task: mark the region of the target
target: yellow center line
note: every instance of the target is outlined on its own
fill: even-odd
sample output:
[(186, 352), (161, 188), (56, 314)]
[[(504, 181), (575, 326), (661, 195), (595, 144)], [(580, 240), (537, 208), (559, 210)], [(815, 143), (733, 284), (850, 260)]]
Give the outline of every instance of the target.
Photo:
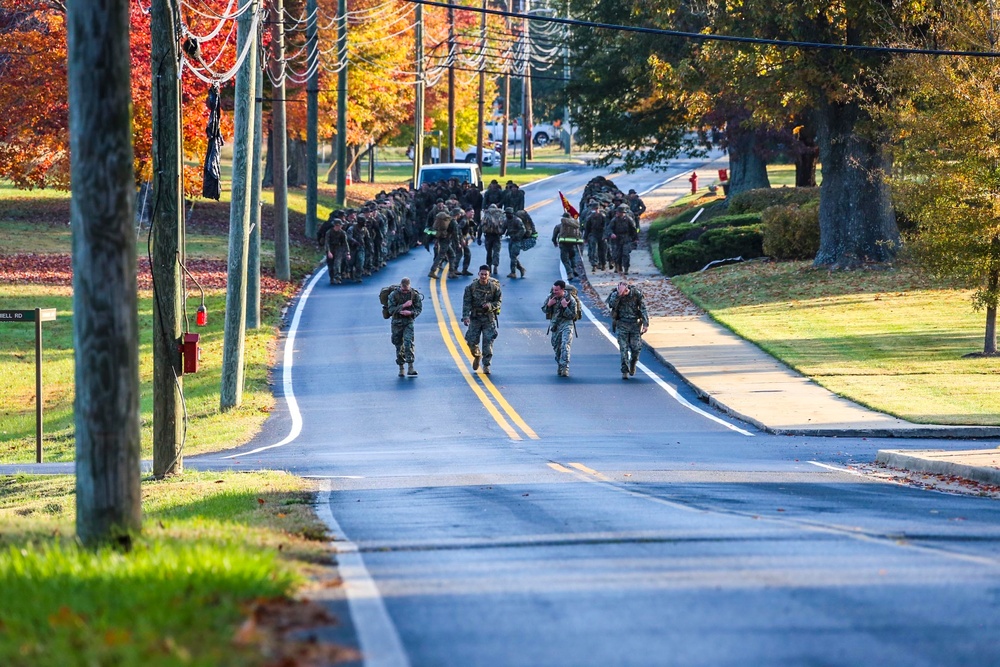
[(510, 424), (493, 404), (485, 393), (476, 382), (471, 373), (463, 362), (449, 334), (438, 298), (436, 287), (437, 280), (432, 278), (430, 282), (431, 298), (436, 315), (440, 332), (445, 344), (463, 377), (496, 422), (507, 434), (513, 440), (522, 440), (521, 436)]
[(570, 462), (569, 465), (574, 468), (581, 471), (591, 475), (598, 479), (602, 481), (611, 481), (610, 479), (597, 471), (588, 467), (581, 463), (577, 462)]
[(530, 212), (545, 205), (555, 202), (557, 200), (554, 198), (549, 198), (536, 203), (529, 206), (525, 209), (528, 212)]
[(548, 462), (547, 465), (554, 470), (558, 472), (567, 473), (571, 473), (571, 470), (557, 463), (553, 462)]
[[(532, 430), (518, 413), (508, 402), (487, 375), (476, 375), (479, 379), (512, 421), (531, 439), (541, 439), (538, 435)], [(442, 293), (442, 297), (455, 337), (468, 360), (471, 361), (473, 357), (468, 349), (467, 345), (462, 345), (464, 338), (448, 296), (446, 280), (441, 280), (440, 286)]]

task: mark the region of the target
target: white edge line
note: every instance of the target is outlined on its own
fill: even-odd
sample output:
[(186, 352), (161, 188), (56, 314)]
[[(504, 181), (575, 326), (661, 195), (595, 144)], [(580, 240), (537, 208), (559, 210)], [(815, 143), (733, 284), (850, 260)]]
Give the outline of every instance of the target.
[(650, 187), (639, 194), (640, 197), (645, 195), (673, 181), (678, 179), (686, 173), (686, 170), (678, 174)]
[(858, 471), (834, 465), (826, 464), (811, 460), (808, 461), (808, 463), (821, 468), (829, 470), (865, 478), (869, 478), (869, 476)]
[(328, 526), (335, 539), (332, 545), (336, 551), (338, 572), (343, 582), (343, 586), (365, 665), (369, 667), (409, 667), (410, 663), (396, 629), (387, 611), (383, 600), (374, 581), (367, 570), (357, 546), (347, 538), (334, 516), (330, 506), (331, 492), (330, 482), (324, 482), (317, 498), (317, 514)]
[(246, 452), (223, 457), (223, 459), (230, 459), (248, 456), (267, 450), (283, 446), (292, 442), (300, 435), (302, 427), (302, 419), (294, 393), (292, 381), (292, 374), (295, 340), (302, 312), (313, 288), (320, 278), (325, 274), (327, 268), (324, 264), (314, 275), (307, 285), (297, 303), (284, 347), (283, 357), (282, 388), (292, 422), (292, 426), (289, 433), (282, 441)]
[[(637, 367), (669, 394), (672, 398), (685, 407), (708, 419), (739, 433), (754, 438), (754, 434), (738, 427), (692, 404), (679, 394), (676, 389), (667, 383), (644, 364), (640, 362)], [(590, 309), (581, 301), (584, 313), (600, 332), (610, 341), (617, 346), (617, 339), (608, 330), (594, 315)], [(568, 275), (561, 261), (559, 268), (561, 277), (566, 280)]]
[(529, 187), (539, 184), (556, 177), (564, 175), (571, 172), (573, 170), (568, 170), (534, 181), (518, 187), (523, 190)]

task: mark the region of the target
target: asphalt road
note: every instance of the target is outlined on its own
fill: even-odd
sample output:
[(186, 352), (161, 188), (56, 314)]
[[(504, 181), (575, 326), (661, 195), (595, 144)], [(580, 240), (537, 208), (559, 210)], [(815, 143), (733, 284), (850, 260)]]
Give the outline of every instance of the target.
[[(292, 324), (280, 376), (286, 401), (254, 444), (224, 455), (189, 459), (191, 465), (283, 468), (321, 480), (321, 512), (338, 535), (339, 558), (351, 613), (341, 635), (362, 649), (370, 665), (1000, 665), (1000, 506), (993, 500), (940, 494), (874, 481), (847, 468), (852, 461), (871, 461), (883, 441), (856, 439), (773, 437), (711, 411), (648, 354), (636, 378), (621, 380), (617, 350), (595, 321), (580, 321), (568, 378), (558, 378), (540, 307), (559, 271), (558, 251), (546, 242), (559, 214), (558, 189), (575, 204), (593, 172), (580, 170), (525, 188), (542, 243), (522, 255), (526, 280), (501, 279), (505, 298), (490, 379), (474, 373), (461, 336), (461, 294), (471, 277), (443, 283), (426, 278), (432, 257), (418, 248), (361, 285), (328, 286), (325, 273), (310, 285)], [(387, 322), (381, 318), (378, 289), (408, 275), (424, 296), (424, 310), (416, 325), (418, 378), (398, 378)], [(683, 162), (670, 172), (617, 176), (619, 187), (643, 191), (696, 165)], [(473, 253), (473, 271), (484, 259), (479, 247)]]

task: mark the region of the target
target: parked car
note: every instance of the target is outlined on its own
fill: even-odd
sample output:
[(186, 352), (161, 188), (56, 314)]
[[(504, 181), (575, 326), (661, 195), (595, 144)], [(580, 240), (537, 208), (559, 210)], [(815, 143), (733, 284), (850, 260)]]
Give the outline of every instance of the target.
[[(466, 151), (458, 148), (455, 149), (455, 160), (460, 162), (477, 163), (477, 150), (473, 147)], [(500, 163), (500, 155), (498, 151), (491, 147), (483, 146), (483, 164), (486, 166), (493, 166)]]

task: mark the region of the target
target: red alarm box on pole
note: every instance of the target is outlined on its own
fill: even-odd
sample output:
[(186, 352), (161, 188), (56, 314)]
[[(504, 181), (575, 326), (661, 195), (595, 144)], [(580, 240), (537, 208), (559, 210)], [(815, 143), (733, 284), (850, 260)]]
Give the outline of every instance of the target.
[(181, 349), (183, 361), (183, 373), (194, 373), (198, 371), (201, 350), (199, 342), (200, 338), (199, 334), (195, 333), (184, 333), (182, 339), (182, 344)]

